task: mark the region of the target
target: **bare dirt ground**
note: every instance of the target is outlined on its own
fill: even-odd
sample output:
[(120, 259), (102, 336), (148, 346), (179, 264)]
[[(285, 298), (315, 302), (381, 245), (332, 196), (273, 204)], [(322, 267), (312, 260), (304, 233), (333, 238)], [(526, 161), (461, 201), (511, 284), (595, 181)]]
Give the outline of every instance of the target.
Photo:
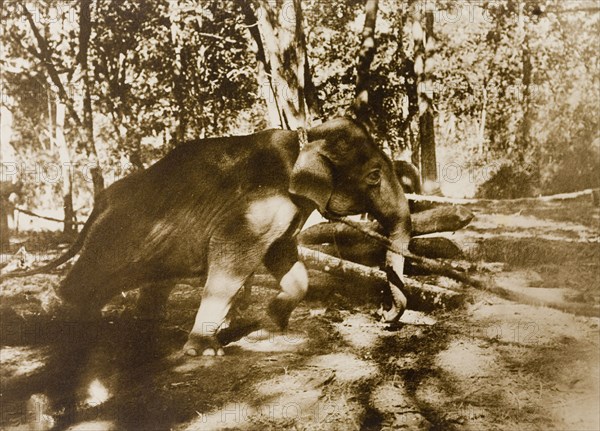
[[(378, 298), (367, 295), (346, 296), (347, 286), (322, 286), (294, 312), (289, 331), (282, 334), (257, 333), (226, 347), (225, 358), (188, 358), (180, 354), (200, 299), (201, 289), (181, 283), (171, 296), (166, 319), (158, 322), (140, 321), (131, 316), (136, 291), (125, 293), (110, 304), (100, 322), (69, 322), (53, 311), (56, 299), (52, 293), (64, 272), (6, 281), (1, 285), (1, 429), (14, 430), (76, 429), (81, 430), (202, 430), (225, 429), (258, 430), (549, 430), (600, 430), (600, 351), (598, 308), (600, 301), (600, 210), (585, 199), (576, 202), (528, 204), (497, 203), (473, 207), (476, 218), (467, 230), (453, 235), (473, 261), (504, 262), (485, 276), (498, 285), (553, 304), (574, 303), (585, 306), (587, 316), (579, 316), (543, 306), (516, 303), (442, 279), (436, 282), (468, 293), (469, 300), (458, 310), (427, 313), (407, 311), (399, 328), (386, 328), (373, 315)], [(38, 251), (44, 256), (58, 253), (53, 235), (21, 237), (29, 251)], [(254, 288), (249, 313), (257, 311), (275, 291), (264, 286)]]

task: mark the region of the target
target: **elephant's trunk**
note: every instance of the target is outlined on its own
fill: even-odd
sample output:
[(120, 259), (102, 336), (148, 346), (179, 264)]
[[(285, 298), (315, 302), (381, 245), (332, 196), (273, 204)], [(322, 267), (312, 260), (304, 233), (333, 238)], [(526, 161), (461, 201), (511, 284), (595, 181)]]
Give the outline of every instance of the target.
[(397, 321), (406, 309), (407, 303), (406, 296), (402, 293), (403, 283), (404, 259), (403, 255), (408, 249), (411, 233), (411, 221), (408, 203), (391, 163), (383, 165), (380, 187), (372, 190), (370, 197), (371, 207), (369, 211), (383, 227), (391, 243), (391, 247), (394, 251), (388, 250), (386, 257), (386, 270), (388, 277), (389, 285), (392, 296), (392, 307), (388, 310), (381, 310), (382, 318), (388, 322)]
[(400, 219), (392, 228), (389, 235), (392, 248), (396, 251), (388, 250), (386, 254), (386, 269), (390, 291), (392, 296), (392, 307), (388, 310), (382, 310), (382, 316), (385, 322), (395, 322), (401, 317), (405, 310), (407, 305), (407, 300), (401, 289), (404, 287), (403, 279), (404, 265), (405, 258), (402, 254), (395, 252), (398, 251), (402, 253), (408, 250), (408, 245), (410, 238), (410, 216)]

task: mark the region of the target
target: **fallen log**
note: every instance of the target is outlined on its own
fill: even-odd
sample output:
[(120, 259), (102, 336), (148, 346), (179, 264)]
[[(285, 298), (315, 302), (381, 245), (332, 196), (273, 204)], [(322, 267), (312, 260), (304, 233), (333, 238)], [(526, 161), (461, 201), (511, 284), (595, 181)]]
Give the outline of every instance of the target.
[[(473, 214), (466, 208), (459, 206), (447, 206), (436, 208), (411, 215), (412, 221), (412, 236), (417, 236), (431, 233), (458, 230), (468, 225), (473, 218)], [(341, 222), (325, 222), (307, 228), (298, 235), (298, 241), (302, 244), (314, 244), (333, 243), (341, 241), (348, 243), (360, 241), (364, 240), (365, 235), (359, 231)], [(367, 228), (382, 233), (382, 229), (379, 223), (373, 221), (361, 223)]]
[[(331, 275), (341, 277), (363, 283), (377, 283), (382, 286), (387, 285), (388, 281), (387, 274), (382, 270), (337, 258), (322, 252), (313, 250), (303, 247), (298, 247), (299, 253), (301, 259), (309, 269), (317, 269)], [(408, 299), (409, 309), (430, 310), (442, 308), (450, 309), (455, 308), (463, 303), (464, 297), (462, 293), (422, 283), (405, 277), (403, 292)]]
[[(351, 242), (341, 241), (334, 244), (302, 244), (311, 249), (322, 252), (345, 260), (364, 265), (377, 267), (382, 266), (385, 261), (386, 246), (371, 238), (367, 238), (361, 241)], [(446, 238), (440, 237), (435, 237), (431, 238), (412, 238), (409, 247), (409, 251), (414, 254), (431, 258), (439, 258), (452, 259), (462, 257), (462, 252), (458, 246), (452, 241)], [(411, 261), (409, 256), (409, 263), (406, 274), (411, 275), (421, 275), (425, 272), (419, 269), (419, 264)]]
[[(450, 262), (431, 259), (411, 254), (407, 254), (405, 272), (414, 275), (439, 275), (447, 277), (478, 288), (482, 288), (482, 282), (466, 273), (461, 262)], [(335, 246), (318, 244), (312, 244), (305, 247), (317, 253), (322, 253), (328, 255), (332, 252), (339, 255)], [(367, 255), (365, 261), (357, 262), (352, 262), (362, 265), (365, 263), (375, 267), (380, 266), (382, 261), (380, 257), (376, 255)], [(332, 256), (333, 257), (339, 259), (338, 257)]]
[[(377, 266), (382, 262), (385, 254), (385, 246), (380, 242), (367, 235), (362, 231), (343, 222), (327, 222), (312, 226), (298, 234), (298, 244), (305, 245), (330, 244), (327, 253), (355, 262), (371, 266)], [(413, 234), (422, 234), (434, 231), (440, 231), (446, 228), (457, 229), (469, 223), (473, 216), (469, 211), (458, 207), (452, 208), (440, 208), (413, 215)], [(412, 238), (409, 245), (409, 251), (414, 254), (432, 258), (454, 259), (462, 256), (462, 251), (458, 245), (450, 239), (442, 237), (430, 237), (426, 238)], [(358, 224), (368, 230), (382, 233), (382, 227), (376, 222), (365, 222)]]
[(442, 206), (436, 208), (418, 213), (411, 216), (412, 220), (412, 236), (416, 236), (421, 235), (438, 232), (455, 231), (461, 229), (469, 224), (474, 217), (473, 213), (465, 207), (459, 206)]
[(455, 259), (463, 257), (463, 252), (459, 246), (453, 241), (445, 237), (419, 237), (415, 238), (412, 238), (409, 244), (409, 251), (414, 254), (431, 258)]
[[(311, 276), (311, 284), (316, 280), (320, 289), (340, 286), (339, 280), (352, 280), (362, 284), (356, 288), (362, 293), (366, 291), (374, 292), (385, 287), (388, 282), (386, 273), (378, 269), (340, 259), (317, 250), (311, 250), (304, 247), (299, 247), (299, 254), (302, 260), (312, 273), (320, 273), (324, 276)], [(420, 311), (430, 311), (441, 308), (450, 309), (456, 308), (464, 302), (466, 294), (424, 283), (405, 277), (404, 281), (405, 285), (403, 290), (408, 300), (408, 308)], [(546, 301), (498, 286), (492, 277), (488, 276), (484, 282), (480, 280), (476, 283), (469, 283), (481, 290), (486, 291), (508, 300), (524, 304), (551, 308), (577, 315), (596, 317), (600, 317), (600, 310), (594, 305), (569, 302), (560, 302)], [(255, 283), (273, 288), (280, 288), (271, 275), (255, 275)], [(349, 291), (351, 287), (345, 286), (344, 290)]]

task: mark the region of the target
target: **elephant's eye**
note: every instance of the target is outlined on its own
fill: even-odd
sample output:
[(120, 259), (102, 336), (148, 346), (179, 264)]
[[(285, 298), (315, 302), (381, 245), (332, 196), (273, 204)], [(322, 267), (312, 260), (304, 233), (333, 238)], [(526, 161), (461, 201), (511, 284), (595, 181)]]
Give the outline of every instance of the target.
[(371, 185), (378, 185), (381, 181), (381, 174), (380, 170), (372, 170), (366, 177), (366, 182)]

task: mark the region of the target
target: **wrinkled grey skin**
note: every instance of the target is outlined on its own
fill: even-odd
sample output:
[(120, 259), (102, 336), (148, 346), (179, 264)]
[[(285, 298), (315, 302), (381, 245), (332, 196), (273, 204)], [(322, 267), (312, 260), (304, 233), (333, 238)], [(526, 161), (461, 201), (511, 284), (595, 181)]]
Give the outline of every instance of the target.
[[(314, 208), (326, 215), (338, 216), (370, 212), (383, 226), (398, 250), (406, 249), (410, 235), (410, 217), (407, 203), (389, 158), (377, 147), (364, 128), (346, 117), (331, 120), (308, 131), (308, 144), (300, 151), (298, 134), (293, 131), (269, 130), (246, 136), (199, 140), (182, 144), (151, 167), (114, 183), (102, 193), (76, 244), (61, 260), (66, 260), (81, 247), (80, 256), (57, 291), (83, 317), (98, 315), (102, 307), (116, 294), (142, 286), (138, 308), (151, 316), (164, 306), (169, 294), (168, 280), (205, 274), (206, 282), (201, 304), (184, 350), (188, 354), (222, 355), (222, 345), (235, 337), (220, 330), (230, 309), (234, 296), (260, 264), (264, 264), (279, 282), (281, 290), (268, 306), (266, 316), (280, 328), (286, 327), (291, 312), (304, 296), (308, 287), (308, 277), (304, 265), (299, 262), (295, 237)], [(402, 313), (406, 300), (397, 287), (394, 292), (397, 307), (388, 312), (388, 320), (393, 320)], [(404, 259), (400, 255), (388, 253), (388, 263), (398, 276), (402, 276)]]

